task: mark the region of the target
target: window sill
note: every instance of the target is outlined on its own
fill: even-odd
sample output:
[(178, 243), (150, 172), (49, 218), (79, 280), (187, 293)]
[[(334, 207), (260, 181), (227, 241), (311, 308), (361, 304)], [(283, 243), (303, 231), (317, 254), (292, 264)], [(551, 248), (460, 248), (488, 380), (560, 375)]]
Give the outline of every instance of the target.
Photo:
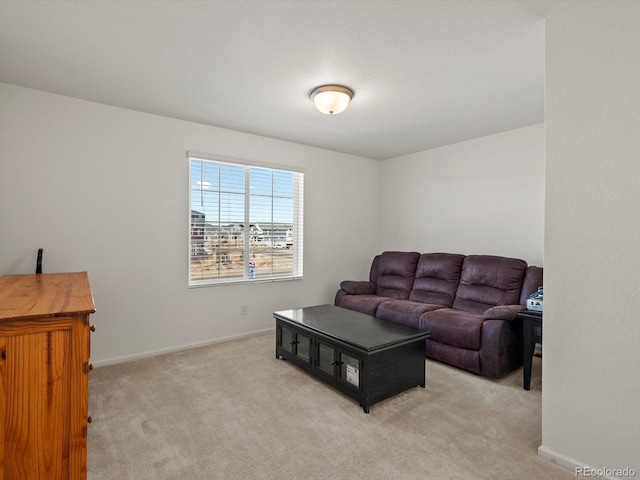
[(216, 287), (221, 286), (240, 285), (247, 284), (268, 283), (283, 282), (303, 280), (302, 276), (297, 277), (286, 277), (278, 278), (258, 279), (244, 280), (246, 279), (238, 280), (232, 280), (215, 282), (205, 281), (189, 283), (188, 288), (190, 289), (195, 288)]

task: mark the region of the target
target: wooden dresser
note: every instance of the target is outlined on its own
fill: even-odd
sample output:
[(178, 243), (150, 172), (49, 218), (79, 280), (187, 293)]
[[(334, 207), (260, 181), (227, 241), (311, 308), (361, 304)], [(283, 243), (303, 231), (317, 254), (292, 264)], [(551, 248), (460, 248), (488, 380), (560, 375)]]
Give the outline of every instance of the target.
[(0, 277), (0, 426), (0, 480), (67, 480), (86, 479), (86, 444), (88, 418), (88, 374), (93, 366), (89, 363), (90, 349), (90, 332), (95, 328), (89, 325), (89, 316), (95, 309), (87, 272), (45, 274), (9, 275)]

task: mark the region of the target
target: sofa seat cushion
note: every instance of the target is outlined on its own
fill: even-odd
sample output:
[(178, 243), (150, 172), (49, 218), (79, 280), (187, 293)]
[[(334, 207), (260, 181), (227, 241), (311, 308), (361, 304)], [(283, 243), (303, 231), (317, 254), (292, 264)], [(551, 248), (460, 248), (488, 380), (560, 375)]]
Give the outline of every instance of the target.
[(370, 315), (375, 316), (379, 304), (389, 299), (386, 297), (375, 295), (345, 295), (339, 299), (337, 306), (353, 310)]
[(423, 313), (445, 307), (444, 305), (427, 304), (408, 300), (384, 300), (378, 307), (376, 315), (378, 318), (409, 326), (414, 328), (418, 328), (420, 317)]
[(454, 309), (447, 308), (427, 312), (421, 315), (418, 328), (431, 332), (431, 340), (443, 344), (469, 350), (479, 350), (481, 345), (481, 336), (482, 326), (484, 321), (481, 314), (475, 314)]

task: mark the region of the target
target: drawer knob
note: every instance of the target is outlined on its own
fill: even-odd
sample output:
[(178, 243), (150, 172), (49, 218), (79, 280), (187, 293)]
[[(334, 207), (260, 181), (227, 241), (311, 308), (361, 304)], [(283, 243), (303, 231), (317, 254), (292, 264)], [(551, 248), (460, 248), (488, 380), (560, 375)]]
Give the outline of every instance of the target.
[(7, 351), (3, 350), (2, 351), (0, 354), (0, 355), (2, 359), (2, 360), (6, 360), (6, 352)]
[(88, 416), (87, 421), (87, 423), (92, 423), (92, 417), (90, 416)]
[(90, 327), (90, 331), (93, 332), (97, 331), (96, 330), (96, 329), (95, 325), (91, 325)]

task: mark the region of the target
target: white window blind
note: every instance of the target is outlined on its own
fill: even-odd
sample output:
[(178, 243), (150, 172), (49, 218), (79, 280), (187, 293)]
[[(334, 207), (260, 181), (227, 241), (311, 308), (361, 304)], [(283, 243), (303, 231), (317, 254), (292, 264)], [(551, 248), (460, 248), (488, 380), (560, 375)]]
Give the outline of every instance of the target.
[(296, 171), (207, 159), (189, 155), (190, 179), (189, 285), (194, 286), (227, 283), (301, 278), (303, 274), (303, 214), (304, 174)]

